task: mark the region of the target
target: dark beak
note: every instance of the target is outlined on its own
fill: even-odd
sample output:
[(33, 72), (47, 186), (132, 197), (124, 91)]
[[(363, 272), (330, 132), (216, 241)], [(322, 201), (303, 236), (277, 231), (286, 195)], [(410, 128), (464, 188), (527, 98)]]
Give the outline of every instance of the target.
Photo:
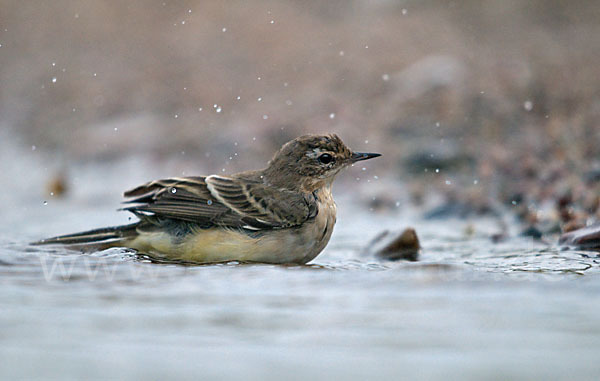
[(381, 156), (381, 154), (377, 153), (369, 153), (353, 152), (352, 156), (351, 157), (352, 162), (355, 162), (369, 159)]

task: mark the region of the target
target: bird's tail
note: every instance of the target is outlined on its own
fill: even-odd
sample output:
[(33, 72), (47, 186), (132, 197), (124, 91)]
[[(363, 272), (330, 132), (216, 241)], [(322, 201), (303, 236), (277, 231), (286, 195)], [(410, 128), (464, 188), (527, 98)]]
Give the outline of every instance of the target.
[(138, 236), (137, 228), (139, 222), (131, 224), (91, 230), (82, 232), (43, 239), (32, 243), (32, 245), (46, 245), (55, 244), (64, 245), (78, 250), (91, 251), (103, 250), (112, 247), (127, 246), (127, 243)]

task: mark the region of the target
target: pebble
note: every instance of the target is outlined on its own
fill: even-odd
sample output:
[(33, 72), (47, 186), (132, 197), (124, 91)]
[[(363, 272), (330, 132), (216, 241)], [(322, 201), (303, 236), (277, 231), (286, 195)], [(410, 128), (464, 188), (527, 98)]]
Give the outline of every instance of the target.
[(564, 234), (560, 237), (559, 241), (559, 245), (564, 246), (574, 247), (582, 249), (600, 249), (600, 223), (572, 231)]
[(381, 259), (395, 261), (400, 260), (417, 261), (421, 247), (418, 237), (414, 228), (407, 228), (398, 235), (386, 230), (374, 238), (369, 245), (369, 251), (371, 252), (377, 257)]

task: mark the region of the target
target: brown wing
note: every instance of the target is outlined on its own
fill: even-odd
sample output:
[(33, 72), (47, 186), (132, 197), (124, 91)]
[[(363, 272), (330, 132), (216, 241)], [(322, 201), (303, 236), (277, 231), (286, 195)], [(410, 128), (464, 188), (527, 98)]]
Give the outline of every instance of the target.
[(165, 217), (203, 224), (211, 224), (219, 216), (230, 212), (229, 208), (219, 203), (214, 203), (213, 199), (207, 189), (203, 177), (192, 177), (188, 178), (174, 178), (152, 181), (124, 193), (125, 198), (131, 198), (125, 202), (132, 205), (124, 208), (140, 216), (152, 216)]
[(124, 196), (131, 199), (125, 202), (132, 205), (124, 208), (144, 219), (161, 217), (193, 222), (205, 227), (214, 226), (221, 226), (259, 230), (295, 226), (315, 216), (317, 212), (316, 201), (312, 194), (306, 197), (298, 193), (278, 190), (274, 193), (261, 183), (218, 176), (200, 177), (174, 178), (153, 181), (126, 192)]
[(316, 198), (311, 194), (306, 195), (299, 192), (282, 189), (275, 189), (260, 182), (254, 182), (246, 180), (212, 175), (205, 178), (205, 182), (210, 193), (221, 203), (227, 206), (243, 217), (245, 221), (250, 221), (250, 225), (257, 226), (262, 225), (272, 227), (290, 227), (299, 225), (311, 218), (315, 217), (317, 213), (317, 205)]

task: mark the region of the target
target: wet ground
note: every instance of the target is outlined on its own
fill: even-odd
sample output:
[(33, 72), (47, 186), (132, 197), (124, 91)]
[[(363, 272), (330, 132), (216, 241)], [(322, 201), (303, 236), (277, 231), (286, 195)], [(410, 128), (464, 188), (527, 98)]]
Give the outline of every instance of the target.
[[(137, 161), (101, 165), (82, 165), (71, 171), (72, 189), (68, 199), (40, 196), (49, 166), (41, 158), (16, 162), (4, 172), (0, 232), (0, 377), (4, 379), (25, 378), (47, 379), (100, 378), (206, 378), (295, 379), (340, 377), (359, 379), (378, 377), (490, 379), (539, 378), (595, 379), (600, 372), (598, 357), (600, 346), (600, 258), (594, 253), (559, 249), (554, 246), (517, 237), (496, 245), (488, 237), (496, 229), (493, 220), (422, 220), (417, 211), (402, 208), (379, 215), (357, 205), (353, 192), (337, 187), (339, 218), (331, 242), (310, 266), (285, 266), (228, 264), (205, 266), (186, 266), (151, 263), (125, 250), (116, 249), (85, 255), (54, 248), (32, 248), (25, 243), (47, 236), (129, 221), (126, 212), (115, 212), (121, 190), (154, 176), (151, 169), (141, 174), (130, 169), (140, 167)], [(364, 254), (367, 241), (384, 229), (400, 229), (407, 226), (415, 226), (424, 249), (419, 263), (383, 262)], [(14, 158), (17, 153), (5, 151), (0, 159)]]

